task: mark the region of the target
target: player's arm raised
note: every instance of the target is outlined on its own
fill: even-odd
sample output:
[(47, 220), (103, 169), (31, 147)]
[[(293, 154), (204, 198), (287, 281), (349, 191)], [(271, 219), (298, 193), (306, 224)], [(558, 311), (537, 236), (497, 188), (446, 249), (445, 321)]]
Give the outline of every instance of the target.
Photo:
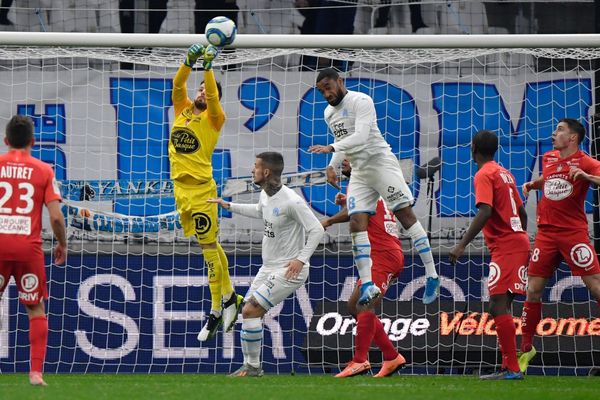
[(539, 176), (537, 179), (524, 183), (522, 187), (523, 195), (527, 198), (531, 190), (539, 190), (543, 188), (544, 179), (543, 176)]
[(218, 54), (218, 49), (210, 44), (204, 51), (204, 60), (203, 64), (205, 72), (204, 73), (204, 82), (206, 93), (207, 111), (210, 122), (217, 131), (220, 131), (224, 124), (225, 120), (225, 114), (220, 101), (218, 89), (216, 81), (212, 67), (212, 63)]
[(173, 80), (172, 99), (175, 111), (175, 116), (178, 116), (185, 108), (189, 107), (192, 103), (187, 94), (187, 80), (192, 69), (198, 58), (204, 54), (204, 46), (200, 44), (194, 44), (189, 48), (185, 58), (177, 72)]

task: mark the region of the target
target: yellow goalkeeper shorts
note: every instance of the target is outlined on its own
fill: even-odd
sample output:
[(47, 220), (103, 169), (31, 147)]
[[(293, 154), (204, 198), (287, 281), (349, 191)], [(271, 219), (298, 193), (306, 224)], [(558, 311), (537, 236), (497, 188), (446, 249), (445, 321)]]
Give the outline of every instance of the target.
[(217, 189), (215, 181), (211, 180), (203, 184), (197, 185), (186, 185), (174, 182), (174, 195), (182, 227), (186, 237), (195, 236), (200, 244), (209, 244), (217, 241), (218, 231), (218, 205), (213, 203), (207, 203), (207, 198), (217, 198)]

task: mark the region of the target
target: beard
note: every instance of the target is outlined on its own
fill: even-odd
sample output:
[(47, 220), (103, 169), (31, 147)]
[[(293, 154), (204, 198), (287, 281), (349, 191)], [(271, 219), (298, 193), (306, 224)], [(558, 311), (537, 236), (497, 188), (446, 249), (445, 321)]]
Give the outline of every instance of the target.
[(194, 102), (194, 106), (198, 109), (202, 111), (206, 110), (207, 106), (206, 102), (199, 99), (195, 99)]

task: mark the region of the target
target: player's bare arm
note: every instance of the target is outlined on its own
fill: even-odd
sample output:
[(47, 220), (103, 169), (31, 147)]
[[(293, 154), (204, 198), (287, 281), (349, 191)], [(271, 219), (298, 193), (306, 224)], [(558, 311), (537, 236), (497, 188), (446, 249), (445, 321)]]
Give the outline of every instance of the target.
[(600, 176), (595, 176), (587, 173), (581, 169), (580, 168), (572, 167), (569, 172), (569, 177), (574, 180), (586, 180), (596, 185), (600, 185)]
[(341, 191), (341, 187), (340, 187), (338, 182), (339, 182), (338, 176), (335, 170), (332, 166), (328, 166), (326, 169), (327, 182), (337, 189)]
[(320, 154), (326, 154), (331, 153), (335, 151), (333, 146), (331, 145), (314, 145), (309, 147), (308, 151), (311, 153)]
[(229, 209), (231, 204), (231, 203), (226, 201), (221, 198), (209, 198), (208, 200), (207, 198), (207, 203), (215, 203), (221, 206), (221, 207), (225, 209)]
[(542, 188), (544, 180), (543, 176), (539, 176), (537, 179), (524, 183), (522, 187), (523, 195), (527, 198), (531, 190), (538, 190)]
[(455, 246), (449, 253), (449, 259), (451, 264), (455, 265), (458, 258), (463, 254), (466, 247), (479, 233), (481, 231), (492, 214), (492, 207), (486, 204), (480, 204), (478, 208), (478, 212), (458, 245)]
[(67, 251), (66, 232), (65, 224), (63, 215), (61, 211), (60, 201), (55, 200), (49, 202), (47, 206), (49, 213), (51, 225), (52, 229), (57, 240), (57, 243), (54, 249), (55, 264), (60, 265), (65, 263)]
[(527, 231), (527, 214), (524, 205), (521, 205), (518, 210), (519, 220), (520, 218), (522, 229), (525, 231)]

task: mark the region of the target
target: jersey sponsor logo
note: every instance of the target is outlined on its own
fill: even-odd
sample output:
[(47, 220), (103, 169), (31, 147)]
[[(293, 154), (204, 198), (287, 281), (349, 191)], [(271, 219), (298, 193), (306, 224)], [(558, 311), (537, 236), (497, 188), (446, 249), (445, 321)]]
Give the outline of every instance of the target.
[(266, 220), (264, 220), (264, 236), (268, 237), (269, 238), (274, 238), (275, 236), (275, 234), (273, 230), (273, 223)]
[(527, 266), (521, 266), (518, 271), (518, 276), (522, 283), (525, 284), (527, 283)]
[(212, 223), (210, 218), (207, 214), (200, 212), (198, 212), (191, 215), (194, 220), (196, 234), (202, 235), (209, 231), (210, 227), (211, 229)]
[(21, 289), (25, 292), (30, 293), (34, 291), (38, 288), (39, 282), (38, 278), (35, 274), (29, 273), (27, 273), (21, 277)]
[(573, 185), (568, 181), (562, 178), (553, 178), (545, 181), (544, 186), (544, 196), (550, 200), (557, 201), (562, 200), (566, 198), (572, 193), (573, 189)]
[(594, 254), (591, 248), (587, 244), (583, 243), (579, 243), (572, 247), (570, 252), (570, 256), (574, 264), (581, 268), (587, 268), (591, 266), (594, 261)]
[[(405, 197), (403, 192), (394, 188), (390, 186), (388, 189), (388, 192), (392, 194), (386, 196), (386, 201), (389, 203), (391, 203), (399, 200)], [(390, 189), (394, 190), (396, 192), (390, 192)]]
[(182, 128), (176, 128), (171, 134), (171, 142), (175, 148), (177, 153), (186, 154), (190, 154), (196, 152), (200, 147), (200, 143), (198, 139), (191, 130)]
[(0, 215), (0, 233), (2, 234), (31, 235), (31, 218), (28, 216), (4, 215)]
[(23, 301), (30, 302), (35, 302), (38, 300), (38, 296), (39, 294), (37, 292), (33, 293), (29, 293), (19, 292), (19, 299)]
[(490, 262), (489, 266), (490, 270), (488, 280), (488, 287), (491, 287), (497, 284), (500, 279), (501, 275), (501, 271), (499, 266), (495, 263), (494, 262)]
[(347, 135), (348, 135), (348, 130), (344, 127), (344, 123), (343, 122), (339, 122), (337, 123), (333, 123), (331, 127), (332, 132), (335, 138), (339, 139)]

